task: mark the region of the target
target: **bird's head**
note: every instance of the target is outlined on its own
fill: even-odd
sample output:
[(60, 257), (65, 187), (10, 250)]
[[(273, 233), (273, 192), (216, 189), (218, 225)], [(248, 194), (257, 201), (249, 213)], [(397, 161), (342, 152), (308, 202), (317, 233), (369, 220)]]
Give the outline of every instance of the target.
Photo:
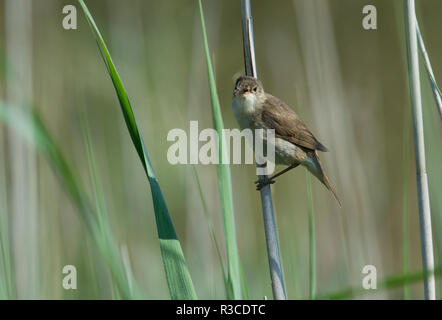
[(260, 100), (265, 97), (265, 93), (261, 82), (257, 79), (253, 77), (249, 76), (240, 76), (236, 81), (235, 87), (233, 93), (234, 98), (238, 97), (242, 97), (244, 99), (250, 99), (252, 98)]

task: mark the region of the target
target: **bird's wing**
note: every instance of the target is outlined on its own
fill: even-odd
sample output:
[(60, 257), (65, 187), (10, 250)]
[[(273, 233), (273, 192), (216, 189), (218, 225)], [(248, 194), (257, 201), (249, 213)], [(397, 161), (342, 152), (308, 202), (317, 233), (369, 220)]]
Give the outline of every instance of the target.
[(281, 138), (292, 143), (306, 148), (312, 150), (327, 151), (327, 148), (318, 141), (294, 111), (279, 99), (267, 93), (267, 100), (258, 116), (261, 123), (265, 128), (275, 129), (275, 137)]

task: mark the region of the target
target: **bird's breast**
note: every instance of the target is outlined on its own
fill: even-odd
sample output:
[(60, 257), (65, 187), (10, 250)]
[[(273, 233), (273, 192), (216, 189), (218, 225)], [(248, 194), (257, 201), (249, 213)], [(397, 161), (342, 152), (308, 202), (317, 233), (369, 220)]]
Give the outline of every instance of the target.
[(254, 112), (255, 114), (257, 103), (256, 98), (252, 94), (248, 94), (244, 97), (240, 95), (233, 98), (232, 105), (234, 112), (235, 117), (242, 130), (243, 129), (248, 128), (253, 128), (252, 119)]
[(280, 164), (291, 165), (296, 163), (301, 164), (305, 164), (303, 163), (309, 159), (305, 151), (301, 148), (290, 142), (280, 138), (276, 137), (275, 140), (275, 156), (276, 164)]

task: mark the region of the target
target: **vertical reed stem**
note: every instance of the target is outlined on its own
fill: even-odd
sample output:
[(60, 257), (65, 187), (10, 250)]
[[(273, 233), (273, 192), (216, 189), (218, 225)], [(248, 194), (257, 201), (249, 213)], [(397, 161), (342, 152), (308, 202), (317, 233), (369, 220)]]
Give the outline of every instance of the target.
[[(260, 189), (264, 224), (271, 280), (273, 295), (275, 300), (286, 300), (286, 295), (284, 282), (277, 235), (270, 184)], [(256, 68), (254, 44), (253, 25), (250, 0), (242, 0), (242, 19), (243, 41), (245, 65), (245, 69), (246, 75), (257, 78), (257, 72)], [(259, 176), (260, 180), (265, 179), (265, 176)]]
[[(13, 262), (15, 267), (17, 294), (17, 299), (36, 299), (40, 298), (39, 275), (39, 248), (38, 243), (39, 217), (38, 182), (37, 163), (35, 151), (22, 140), (14, 135), (9, 135), (8, 140), (8, 151), (10, 166), (11, 200), (12, 238)], [(33, 68), (32, 62), (32, 35), (33, 27), (32, 23), (33, 1), (29, 0), (9, 0), (4, 2), (5, 50), (7, 64), (6, 69), (6, 95), (8, 103), (24, 110), (29, 110), (29, 102), (33, 94), (32, 72)]]
[[(411, 141), (410, 137), (411, 127), (410, 121), (411, 121), (409, 113), (405, 111), (404, 116), (403, 143), (403, 155), (402, 153), (403, 161), (402, 186), (403, 190), (402, 201), (402, 249), (402, 254), (403, 274), (410, 274), (410, 261), (409, 257), (410, 245), (410, 232), (408, 196), (409, 193), (410, 167), (409, 153)], [(411, 295), (410, 292), (410, 284), (408, 280), (404, 283), (403, 292), (403, 300), (410, 300)]]
[(416, 19), (416, 28), (419, 46), (422, 57), (424, 60), (424, 65), (432, 88), (433, 94), (438, 111), (441, 118), (442, 120), (442, 102), (441, 93), (437, 85), (436, 81), (431, 64), (421, 33), (417, 18)]
[(419, 69), (416, 16), (415, 13), (415, 0), (404, 0), (406, 37), (407, 45), (409, 83), (411, 94), (411, 98), (413, 122), (417, 185), (419, 212), (420, 230), (423, 270), (428, 273), (424, 280), (424, 289), (425, 299), (434, 300), (435, 296), (434, 259), (433, 250), (431, 218), (428, 185), (425, 163), (424, 132), (422, 110), (421, 94)]
[(311, 181), (310, 172), (306, 171), (307, 198), (308, 208), (309, 235), (309, 290), (310, 288), (309, 296), (310, 300), (316, 300), (316, 252), (315, 229), (314, 213), (313, 202), (313, 198)]

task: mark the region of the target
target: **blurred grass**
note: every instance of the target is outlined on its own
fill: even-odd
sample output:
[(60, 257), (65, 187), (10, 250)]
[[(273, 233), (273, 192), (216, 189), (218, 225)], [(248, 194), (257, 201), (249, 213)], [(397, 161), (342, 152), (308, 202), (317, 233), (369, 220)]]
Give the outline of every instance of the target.
[(418, 22), (418, 18), (416, 21), (417, 33), (420, 56), (422, 57), (426, 72), (428, 76), (428, 79), (430, 83), (434, 98), (434, 103), (442, 120), (442, 94), (437, 84), (431, 64), (425, 45), (420, 29)]
[[(402, 175), (403, 179), (402, 187), (403, 191), (402, 202), (402, 241), (403, 245), (402, 250), (402, 254), (403, 274), (410, 274), (410, 238), (409, 195), (410, 166), (410, 147), (411, 141), (410, 137), (411, 133), (411, 118), (409, 113), (404, 113), (403, 145), (403, 152), (402, 156), (403, 160), (403, 171)], [(409, 283), (405, 281), (403, 291), (403, 298), (408, 301), (411, 298), (410, 287)]]
[[(410, 114), (404, 69), (403, 38), (402, 7), (395, 19), (397, 1), (372, 0), (378, 10), (378, 31), (366, 31), (361, 28), (363, 0), (280, 0), (277, 6), (272, 2), (253, 2), (256, 49), (260, 75), (267, 90), (287, 102), (331, 151), (324, 155), (323, 163), (347, 205), (338, 213), (333, 210), (328, 194), (312, 180), (315, 212), (317, 297), (361, 285), (361, 268), (368, 263), (377, 266), (379, 282), (384, 275), (402, 275), (404, 271), (403, 257), (404, 187), (404, 115)], [(200, 120), (200, 129), (213, 126), (205, 57), (202, 47), (200, 12), (196, 1), (133, 0), (130, 6), (121, 0), (87, 1), (106, 39), (121, 76), (130, 92), (131, 103), (136, 107), (137, 123), (144, 138), (182, 246), (199, 298), (225, 298), (219, 260), (204, 217), (191, 168), (171, 165), (166, 160), (168, 131), (173, 128), (188, 129), (188, 120)], [(111, 226), (117, 242), (128, 246), (133, 274), (148, 298), (157, 299), (169, 297), (156, 231), (155, 216), (145, 212), (154, 202), (146, 193), (146, 180), (132, 144), (127, 142), (127, 132), (111, 82), (106, 80), (103, 65), (84, 19), (78, 17), (78, 30), (62, 29), (60, 13), (67, 0), (48, 0), (32, 8), (32, 73), (33, 101), (70, 165), (75, 167), (83, 181), (87, 181), (89, 169), (81, 124), (77, 119), (80, 106), (87, 111), (91, 140)], [(40, 273), (42, 297), (94, 299), (112, 297), (107, 264), (87, 242), (88, 232), (44, 161), (39, 161), (37, 169), (41, 218), (38, 228), (41, 257)], [(289, 298), (309, 298), (309, 234), (304, 170), (294, 170), (275, 185), (273, 194)], [(255, 167), (245, 165), (232, 165), (233, 202), (236, 215), (237, 239), (243, 272), (251, 297), (257, 299), (271, 295), (270, 284), (262, 278), (268, 271), (259, 198), (251, 183), (255, 178)], [(238, 127), (230, 107), (234, 78), (243, 71), (240, 6), (237, 0), (204, 0), (203, 4), (220, 107), (226, 129)], [(430, 85), (422, 74), (425, 132), (431, 206), (433, 215), (436, 260), (442, 264), (441, 128)], [(442, 43), (439, 32), (442, 3), (438, 0), (418, 1), (417, 14), (436, 80), (442, 79)], [(198, 176), (223, 259), (225, 250), (216, 167), (199, 165)], [(6, 190), (0, 208), (7, 208), (9, 240), (20, 235), (9, 212), (13, 182), (10, 178), (10, 131), (0, 125), (0, 166), (6, 173), (0, 184)], [(408, 198), (409, 222), (409, 270), (420, 270), (420, 255), (414, 179), (410, 179)], [(73, 263), (79, 271), (79, 291), (66, 293), (60, 286), (61, 267)], [(398, 286), (347, 298), (403, 299), (405, 282)], [(0, 28), (0, 100), (7, 100), (6, 85), (11, 79), (4, 75), (6, 38), (4, 28)], [(422, 299), (422, 280), (409, 282), (410, 298)], [(5, 0), (0, 0), (0, 14), (5, 15)], [(415, 175), (410, 162), (409, 175)], [(439, 293), (442, 281), (437, 277)], [(6, 233), (0, 226), (1, 238)], [(321, 86), (314, 86), (317, 77)]]
[[(6, 172), (7, 168), (1, 162), (0, 169), (0, 288), (4, 289), (0, 291), (0, 299), (16, 299), (16, 289), (13, 258), (10, 229), (11, 224), (8, 212), (8, 205), (7, 201), (8, 197), (8, 187), (6, 181)], [(0, 131), (0, 141), (4, 140)]]
[[(429, 186), (430, 196), (430, 204), (432, 212), (434, 248), (435, 256), (435, 265), (442, 265), (442, 212), (442, 168), (440, 164), (442, 163), (442, 148), (437, 147), (441, 145), (442, 133), (442, 127), (437, 109), (434, 106), (434, 97), (432, 93), (432, 89), (428, 81), (424, 80), (425, 75), (421, 75), (423, 110), (423, 117), (425, 125), (425, 137), (427, 161), (427, 166)], [(440, 293), (442, 289), (442, 279), (436, 278), (436, 296), (440, 298)]]
[(225, 287), (227, 293), (228, 284), (227, 283), (228, 276), (224, 266), (224, 263), (222, 257), (220, 246), (217, 239), (214, 226), (211, 220), (207, 203), (204, 193), (202, 189), (201, 184), (198, 173), (194, 165), (192, 165), (192, 168), (196, 183), (197, 183), (198, 192), (200, 197), (203, 208), (203, 212), (205, 216), (211, 238), (215, 246), (216, 252), (221, 269)]
[(116, 91), (127, 128), (139, 157), (142, 163), (151, 188), (160, 246), (165, 271), (170, 293), (172, 299), (196, 299), (196, 294), (174, 226), (161, 190), (151, 164), (142, 138), (139, 132), (137, 124), (125, 89), (115, 67), (106, 45), (96, 25), (94, 20), (84, 2), (79, 0), (81, 6), (93, 33), (96, 38), (99, 49), (108, 71)]
[(87, 198), (86, 193), (79, 183), (78, 178), (66, 160), (64, 156), (40, 119), (37, 113), (27, 114), (18, 109), (0, 102), (0, 120), (20, 135), (30, 144), (40, 151), (47, 159), (57, 174), (63, 187), (70, 196), (72, 200), (83, 220), (91, 236), (107, 263), (117, 284), (122, 298), (126, 299), (138, 297), (139, 293), (134, 292), (129, 288), (123, 265), (122, 260), (110, 230), (106, 229), (107, 225), (102, 225), (98, 222), (99, 216), (94, 210)]
[[(411, 273), (387, 277), (378, 282), (377, 289), (384, 290), (389, 289), (393, 289), (398, 287), (402, 287), (407, 284), (418, 282), (420, 282), (424, 279), (430, 275), (430, 272), (415, 272)], [(318, 299), (330, 299), (334, 300), (343, 299), (353, 299), (358, 298), (366, 294), (372, 294), (376, 293), (376, 290), (366, 290), (361, 287), (356, 287), (352, 288), (348, 288), (335, 292), (326, 294), (326, 295), (318, 297)], [(442, 270), (440, 267), (436, 267), (434, 273), (437, 278), (440, 278)]]
[[(12, 247), (11, 245), (9, 228), (10, 224), (8, 216), (8, 209), (6, 201), (6, 190), (7, 189), (3, 188), (3, 182), (0, 186), (1, 187), (0, 191), (2, 199), (0, 199), (0, 288), (3, 288), (0, 291), (0, 299), (15, 299), (16, 297), (14, 266), (12, 258)], [(1, 171), (4, 168), (0, 168)]]
[(232, 187), (230, 168), (225, 162), (228, 152), (225, 139), (223, 132), (224, 127), (217, 90), (215, 78), (210, 57), (203, 11), (201, 0), (198, 1), (199, 5), (204, 45), (208, 74), (210, 92), (212, 109), (213, 125), (219, 137), (218, 146), (218, 162), (217, 166), (218, 182), (218, 186), (221, 204), (225, 238), (227, 251), (227, 286), (227, 297), (230, 299), (241, 299), (242, 289), (245, 289), (244, 280), (241, 280), (240, 261), (236, 236), (235, 219), (234, 215)]
[[(92, 185), (94, 202), (95, 202), (95, 209), (97, 213), (97, 219), (98, 227), (101, 233), (101, 238), (110, 238), (109, 232), (110, 228), (109, 217), (104, 199), (103, 190), (100, 181), (99, 182), (97, 167), (91, 139), (89, 131), (89, 126), (86, 119), (84, 122), (84, 137), (88, 162), (89, 174)], [(133, 275), (127, 271), (126, 265), (124, 262), (124, 257), (122, 254), (121, 258), (127, 281), (127, 285), (130, 291), (133, 292)], [(118, 299), (122, 297), (119, 292), (116, 279), (112, 279), (112, 293), (113, 297)]]
[(310, 300), (314, 300), (316, 297), (316, 242), (314, 214), (313, 203), (313, 198), (310, 173), (306, 170), (307, 201), (308, 207), (308, 213), (309, 243), (309, 284), (310, 292), (309, 296)]

